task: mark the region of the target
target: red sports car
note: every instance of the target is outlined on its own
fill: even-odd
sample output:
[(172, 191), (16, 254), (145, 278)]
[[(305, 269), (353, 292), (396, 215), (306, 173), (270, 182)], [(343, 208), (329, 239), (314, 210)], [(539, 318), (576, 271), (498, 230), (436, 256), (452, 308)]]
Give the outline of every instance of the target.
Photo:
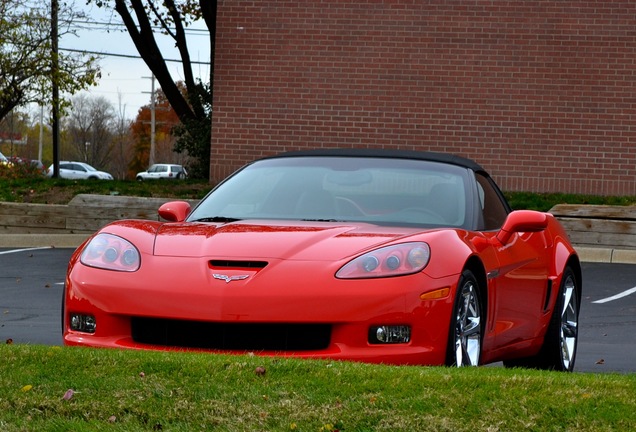
[(71, 257), (66, 279), (63, 312), (63, 336), (65, 344), (122, 348), (185, 350), (338, 359), (378, 363), (465, 366), (501, 361), (508, 365), (573, 371), (576, 351), (582, 280), (580, 262), (563, 228), (550, 214), (531, 211), (512, 211), (490, 176), (475, 162), (452, 155), (398, 151), (336, 149), (286, 153), (251, 162), (218, 185), (192, 210), (187, 202), (168, 202), (158, 209), (164, 221), (124, 220), (111, 223), (89, 238)]

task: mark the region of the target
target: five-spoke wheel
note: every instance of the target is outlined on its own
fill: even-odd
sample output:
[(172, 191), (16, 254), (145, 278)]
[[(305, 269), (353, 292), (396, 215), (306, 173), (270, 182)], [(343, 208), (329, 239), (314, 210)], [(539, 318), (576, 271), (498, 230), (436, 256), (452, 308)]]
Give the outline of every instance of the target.
[(481, 306), (479, 287), (476, 278), (470, 270), (465, 270), (460, 279), (451, 322), (446, 360), (446, 365), (459, 367), (466, 366), (477, 366), (480, 360), (482, 337)]

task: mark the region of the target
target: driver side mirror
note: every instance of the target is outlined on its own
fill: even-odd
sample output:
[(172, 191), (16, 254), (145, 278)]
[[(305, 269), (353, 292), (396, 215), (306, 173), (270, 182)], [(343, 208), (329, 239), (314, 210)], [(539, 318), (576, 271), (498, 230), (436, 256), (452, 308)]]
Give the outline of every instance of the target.
[(184, 201), (173, 201), (162, 204), (159, 208), (158, 211), (159, 216), (164, 219), (170, 222), (180, 222), (184, 221), (191, 211), (191, 207), (189, 203)]
[(514, 211), (509, 214), (500, 230), (495, 237), (504, 245), (507, 244), (514, 233), (525, 232), (540, 232), (547, 228), (548, 221), (548, 217), (546, 213), (529, 210), (517, 210), (519, 211)]

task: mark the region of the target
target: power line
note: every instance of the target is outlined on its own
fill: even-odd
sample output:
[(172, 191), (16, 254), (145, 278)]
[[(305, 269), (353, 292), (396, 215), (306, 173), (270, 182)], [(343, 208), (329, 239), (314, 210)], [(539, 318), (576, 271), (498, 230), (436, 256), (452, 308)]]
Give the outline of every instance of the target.
[[(64, 51), (85, 54), (89, 54), (101, 56), (116, 57), (134, 59), (142, 59), (142, 57), (138, 55), (132, 55), (113, 53), (101, 52), (85, 50), (66, 48), (59, 47), (59, 51)], [(210, 62), (195, 61), (191, 61), (192, 64), (210, 65)], [(182, 60), (174, 59), (164, 59), (167, 62), (180, 63), (184, 62)]]

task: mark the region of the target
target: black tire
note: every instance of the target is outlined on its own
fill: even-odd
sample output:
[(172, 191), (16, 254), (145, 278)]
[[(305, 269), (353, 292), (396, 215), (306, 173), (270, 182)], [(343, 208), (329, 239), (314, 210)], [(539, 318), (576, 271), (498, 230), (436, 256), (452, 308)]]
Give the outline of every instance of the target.
[(481, 299), (481, 294), (477, 280), (471, 270), (464, 270), (459, 280), (450, 325), (446, 356), (446, 365), (454, 367), (475, 366), (479, 365), (481, 357), (483, 334), (483, 327)]
[(578, 342), (578, 320), (580, 308), (580, 292), (576, 275), (570, 267), (566, 267), (563, 274), (555, 307), (545, 336), (543, 345), (539, 353), (535, 356), (507, 361), (503, 362), (506, 367), (522, 367), (569, 372), (573, 372)]
[(144, 180), (143, 177), (139, 176), (135, 178), (137, 179), (136, 180), (140, 182), (142, 182)]

